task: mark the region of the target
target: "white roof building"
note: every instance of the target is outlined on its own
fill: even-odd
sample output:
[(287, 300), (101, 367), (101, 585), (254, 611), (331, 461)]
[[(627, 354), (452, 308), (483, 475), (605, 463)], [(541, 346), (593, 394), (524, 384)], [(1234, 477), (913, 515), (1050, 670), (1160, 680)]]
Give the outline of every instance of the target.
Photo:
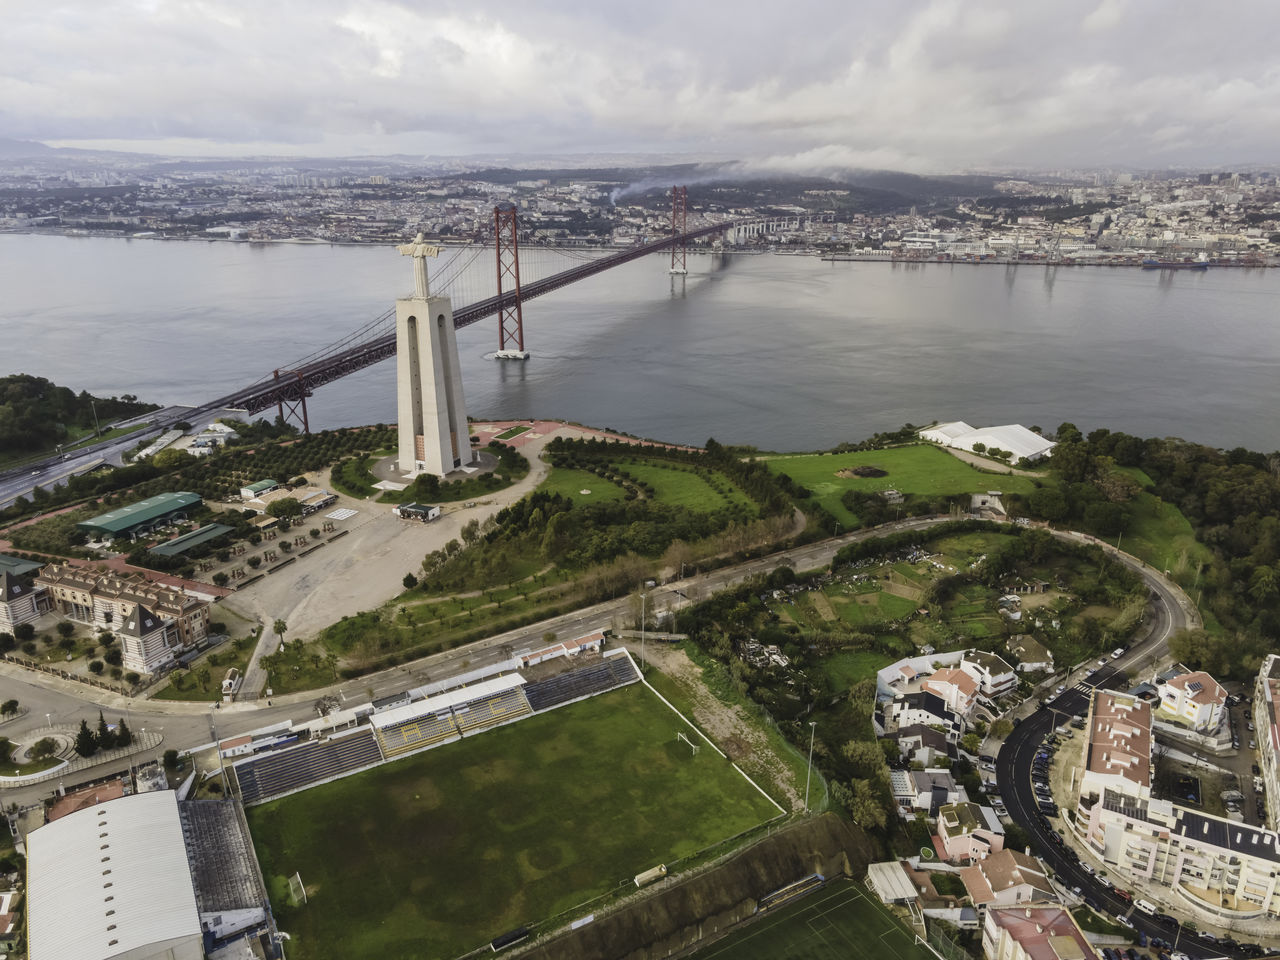
[(976, 444), (983, 444), (988, 451), (993, 448), (1011, 451), (1011, 462), (1016, 463), (1023, 458), (1033, 461), (1048, 455), (1055, 444), (1021, 425), (1015, 424), (976, 428), (961, 421), (942, 424), (918, 432), (922, 439), (957, 449), (973, 451)]
[(73, 813), (33, 831), (27, 838), (28, 860), (29, 960), (201, 960), (203, 953), (201, 923), (174, 791), (162, 791), (122, 797)]

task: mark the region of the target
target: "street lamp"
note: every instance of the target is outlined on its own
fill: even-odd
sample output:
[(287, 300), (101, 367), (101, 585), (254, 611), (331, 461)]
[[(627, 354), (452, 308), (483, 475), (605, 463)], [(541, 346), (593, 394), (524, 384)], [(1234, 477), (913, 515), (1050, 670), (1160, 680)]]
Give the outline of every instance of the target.
[(808, 756), (808, 762), (806, 774), (806, 787), (804, 808), (806, 813), (808, 812), (809, 804), (810, 778), (814, 743), (814, 739), (816, 728), (816, 721), (810, 721), (809, 724), (811, 728), (811, 738)]
[(642, 607), (641, 628), (642, 650), (642, 661), (645, 661), (646, 617), (646, 609), (647, 593), (641, 593)]
[(95, 439), (101, 435), (98, 419), (96, 412), (96, 402), (91, 398), (91, 407), (93, 412), (95, 423)]
[(50, 731), (52, 730), (51, 717), (51, 713), (46, 713), (46, 718)]

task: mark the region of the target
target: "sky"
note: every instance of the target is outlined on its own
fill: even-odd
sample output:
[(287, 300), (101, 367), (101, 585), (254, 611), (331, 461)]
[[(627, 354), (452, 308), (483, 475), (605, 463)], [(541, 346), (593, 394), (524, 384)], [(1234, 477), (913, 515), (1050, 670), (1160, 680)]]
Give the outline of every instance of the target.
[(937, 172), (1016, 167), (1273, 165), (1280, 153), (1280, 4), (1265, 0), (1205, 4), (1179, 0), (1083, 0), (1077, 3), (841, 0), (656, 0), (652, 2), (501, 0), (0, 0), (0, 136), (73, 146), (199, 156), (289, 155), (296, 156), (654, 153), (746, 160), (777, 171), (818, 172), (855, 167)]

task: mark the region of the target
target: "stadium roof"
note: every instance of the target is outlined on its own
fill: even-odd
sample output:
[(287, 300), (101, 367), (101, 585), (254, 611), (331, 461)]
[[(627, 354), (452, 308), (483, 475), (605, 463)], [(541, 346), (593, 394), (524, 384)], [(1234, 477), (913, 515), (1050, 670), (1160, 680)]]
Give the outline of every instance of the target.
[(180, 555), (197, 546), (233, 530), (233, 528), (223, 524), (211, 523), (163, 543), (150, 548), (148, 552), (162, 556), (173, 556)]
[(27, 839), (28, 863), (29, 957), (33, 960), (106, 960), (126, 954), (131, 957), (168, 956), (167, 948), (178, 958), (202, 956), (200, 923), (175, 792), (163, 791), (127, 796), (81, 810), (31, 832)]
[(76, 524), (79, 528), (116, 535), (128, 532), (173, 513), (201, 503), (202, 499), (198, 494), (186, 492), (160, 494), (129, 506), (116, 509)]
[(476, 700), (501, 694), (524, 684), (524, 678), (513, 673), (478, 682), (469, 686), (460, 687), (435, 696), (383, 711), (370, 716), (370, 721), (376, 728), (381, 729), (422, 716)]

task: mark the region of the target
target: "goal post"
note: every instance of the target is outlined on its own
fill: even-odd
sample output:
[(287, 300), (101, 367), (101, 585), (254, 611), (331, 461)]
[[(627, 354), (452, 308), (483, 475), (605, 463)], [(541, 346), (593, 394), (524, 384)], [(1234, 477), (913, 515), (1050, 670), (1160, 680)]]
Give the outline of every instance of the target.
[(289, 878), (290, 895), (295, 905), (305, 905), (307, 902), (306, 891), (300, 877), (300, 872), (296, 872), (293, 876)]
[(683, 741), (687, 745), (690, 747), (692, 755), (695, 756), (699, 753), (700, 746), (694, 742), (681, 731), (677, 731), (676, 738), (677, 742)]

